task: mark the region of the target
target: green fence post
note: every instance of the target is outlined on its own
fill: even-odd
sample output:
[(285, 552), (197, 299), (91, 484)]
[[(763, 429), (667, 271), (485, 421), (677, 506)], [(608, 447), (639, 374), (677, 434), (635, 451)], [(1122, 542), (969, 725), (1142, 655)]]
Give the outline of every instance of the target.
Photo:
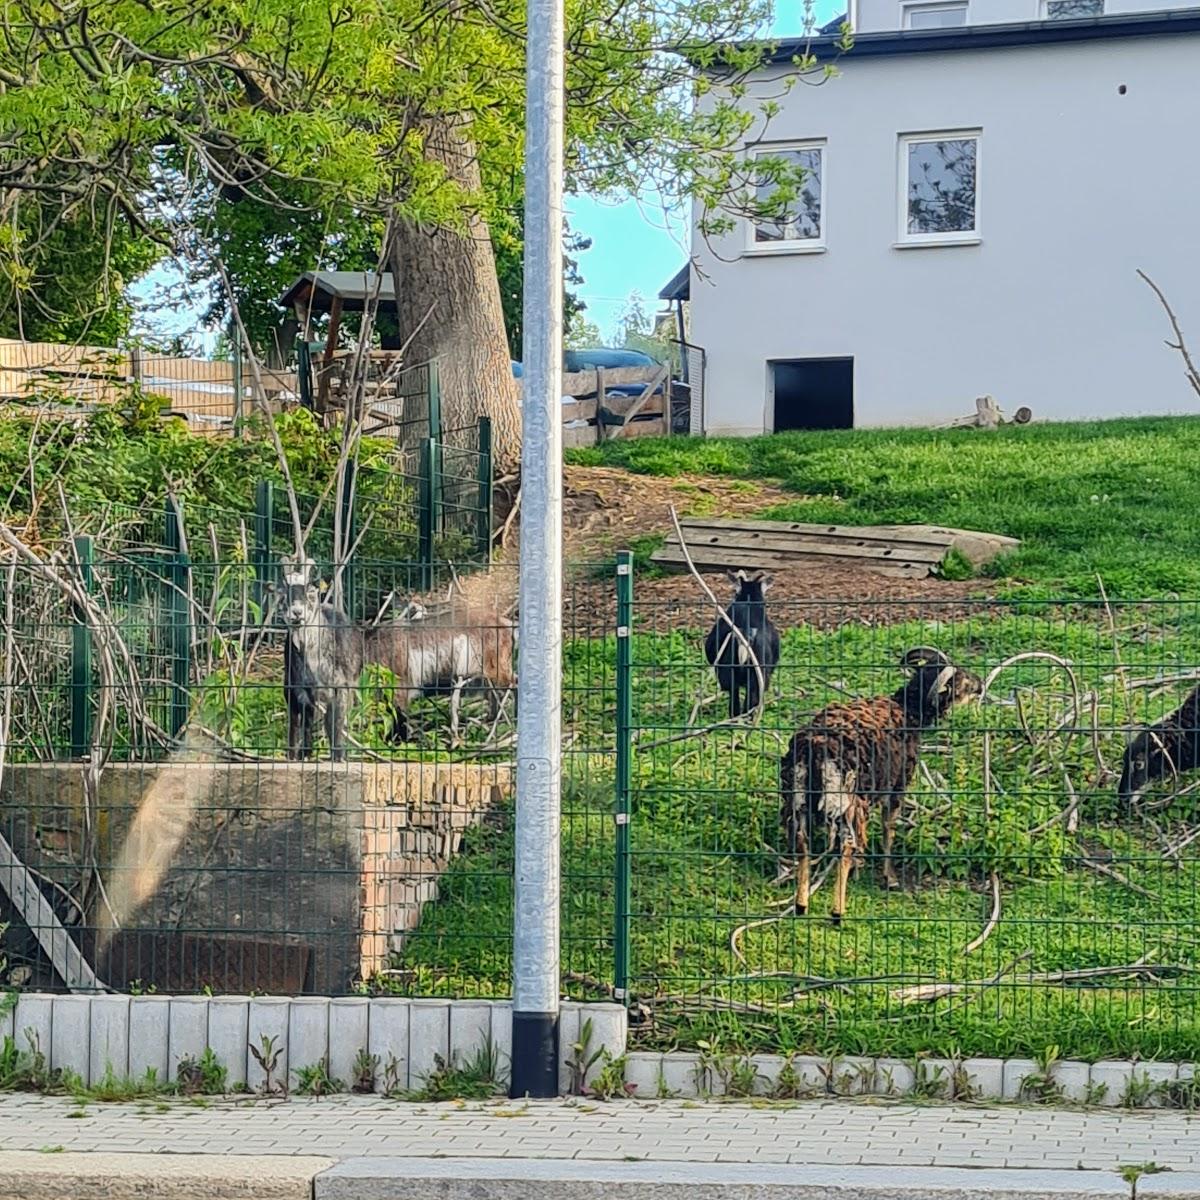
[[(91, 694), (92, 676), (92, 648), (90, 630), (85, 613), (76, 605), (73, 613), (71, 687), (70, 743), (71, 757), (80, 757), (88, 753), (91, 744), (93, 707)], [(82, 588), (89, 593), (93, 590), (94, 576), (94, 543), (90, 536), (74, 537), (74, 547)]]
[(241, 335), (237, 322), (235, 320), (230, 323), (230, 337), (232, 345), (232, 380), (234, 396), (233, 401), (233, 416), (235, 433), (241, 434), (243, 423), (243, 369)]
[(630, 809), (632, 750), (632, 651), (631, 637), (633, 613), (633, 557), (631, 552), (623, 551), (617, 555), (616, 571), (617, 615), (616, 644), (616, 719), (615, 808), (616, 846), (615, 861), (614, 998), (620, 1002), (628, 1004), (631, 966), (630, 928), (631, 924), (631, 886)]
[(257, 483), (255, 492), (254, 545), (254, 559), (253, 564), (255, 601), (259, 609), (260, 621), (264, 618), (268, 588), (272, 575), (272, 543), (274, 502), (272, 481), (261, 480)]
[(478, 454), (477, 471), (478, 487), (477, 510), (477, 552), (481, 561), (487, 563), (491, 561), (493, 510), (493, 472), (492, 423), (489, 417), (479, 417), (477, 432), (477, 446)]
[(357, 536), (355, 493), (356, 461), (348, 458), (342, 480), (339, 502), (341, 511), (341, 527), (343, 539), (343, 548), (335, 548), (335, 553), (344, 550), (344, 564), (342, 570), (343, 607), (346, 613), (354, 615), (355, 587), (354, 546)]
[(418, 506), (418, 556), (420, 567), (420, 588), (424, 591), (433, 587), (433, 566), (436, 492), (434, 461), (434, 440), (426, 437), (420, 445), (420, 472)]
[(177, 736), (187, 723), (189, 712), (191, 636), (191, 616), (189, 602), (189, 579), (190, 565), (184, 550), (184, 539), (181, 521), (181, 509), (168, 497), (166, 502), (164, 535), (168, 559), (167, 579), (168, 583), (167, 612), (170, 635), (172, 667), (172, 683), (168, 729), (172, 737)]
[(427, 394), (429, 414), (429, 426), (428, 437), (440, 441), (442, 437), (441, 395), (439, 370), (437, 361), (433, 361), (428, 365), (427, 386)]

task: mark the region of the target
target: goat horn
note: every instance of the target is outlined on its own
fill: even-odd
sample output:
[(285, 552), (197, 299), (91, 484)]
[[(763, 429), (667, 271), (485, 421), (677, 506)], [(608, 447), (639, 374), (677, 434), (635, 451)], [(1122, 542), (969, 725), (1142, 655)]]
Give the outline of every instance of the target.
[(909, 649), (903, 656), (900, 664), (905, 667), (913, 667), (932, 662), (944, 667), (953, 665), (947, 654), (935, 647), (920, 646)]

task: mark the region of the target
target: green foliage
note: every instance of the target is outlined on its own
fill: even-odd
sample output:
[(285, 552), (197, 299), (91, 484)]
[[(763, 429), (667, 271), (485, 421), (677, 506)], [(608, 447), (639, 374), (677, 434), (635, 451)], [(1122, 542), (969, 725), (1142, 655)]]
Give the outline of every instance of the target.
[(176, 1072), (178, 1092), (183, 1095), (224, 1095), (228, 1090), (228, 1070), (218, 1059), (211, 1047), (206, 1047), (198, 1060), (189, 1056), (180, 1059)]
[[(1022, 539), (1019, 550), (987, 565), (982, 574), (1030, 595), (1096, 597), (1098, 572), (1110, 596), (1145, 597), (1196, 593), (1200, 588), (1200, 560), (1191, 550), (1200, 540), (1200, 510), (1193, 502), (1194, 465), (1200, 452), (1200, 418), (1150, 418), (1133, 420), (1003, 427), (995, 431), (903, 429), (789, 433), (750, 439), (619, 439), (585, 451), (568, 451), (568, 461), (624, 466), (636, 472), (664, 476), (692, 473), (750, 479), (779, 479), (796, 492), (796, 499), (760, 514), (769, 519), (845, 524), (928, 523), (1001, 533)], [(951, 578), (963, 574), (952, 565)]]
[(501, 1054), (489, 1038), (470, 1058), (460, 1065), (453, 1058), (448, 1062), (439, 1055), (435, 1057), (435, 1068), (425, 1078), (421, 1087), (413, 1092), (408, 1098), (414, 1101), (443, 1101), (455, 1099), (487, 1099), (504, 1093), (504, 1086), (501, 1079)]
[(316, 1063), (295, 1068), (296, 1082), (295, 1093), (318, 1098), (343, 1092), (347, 1089), (345, 1083), (331, 1075), (328, 1055)]
[(127, 285), (150, 268), (163, 251), (143, 233), (131, 230), (124, 217), (81, 209), (64, 216), (57, 205), (30, 194), (19, 199), (13, 219), (0, 228), (0, 337), (37, 341), (113, 346), (129, 332), (134, 312), (124, 293)]

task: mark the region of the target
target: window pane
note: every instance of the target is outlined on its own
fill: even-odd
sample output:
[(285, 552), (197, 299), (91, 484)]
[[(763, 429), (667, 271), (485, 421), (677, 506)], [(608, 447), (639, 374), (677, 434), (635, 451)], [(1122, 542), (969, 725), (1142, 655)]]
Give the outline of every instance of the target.
[(975, 227), (976, 177), (976, 140), (972, 138), (909, 142), (908, 149), (907, 231), (911, 234), (929, 234), (973, 231)]
[[(780, 158), (800, 167), (804, 173), (797, 197), (789, 205), (785, 218), (780, 221), (766, 221), (757, 223), (755, 229), (755, 241), (764, 243), (800, 240), (815, 240), (821, 238), (821, 187), (822, 151), (818, 148), (772, 151), (769, 156)], [(765, 203), (770, 197), (776, 185), (768, 181), (759, 185), (757, 191), (758, 200)]]
[(962, 5), (944, 5), (924, 7), (912, 7), (907, 10), (907, 23), (909, 28), (913, 29), (961, 26), (966, 23), (966, 4)]
[(1047, 0), (1046, 9), (1046, 17), (1050, 20), (1100, 16), (1104, 14), (1104, 0)]

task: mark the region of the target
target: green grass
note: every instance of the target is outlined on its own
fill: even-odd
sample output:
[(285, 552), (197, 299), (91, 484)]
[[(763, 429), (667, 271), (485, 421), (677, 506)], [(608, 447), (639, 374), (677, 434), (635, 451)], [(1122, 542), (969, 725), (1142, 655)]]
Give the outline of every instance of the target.
[[(1082, 689), (1096, 691), (1096, 739), (1105, 764), (1117, 767), (1128, 723), (1162, 715), (1187, 687), (1125, 690), (1113, 673), (1113, 638), (1101, 605), (1055, 606), (1024, 600), (979, 611), (951, 626), (917, 621), (884, 629), (853, 625), (828, 633), (791, 621), (784, 638), (783, 662), (762, 727), (647, 747), (688, 724), (697, 689), (712, 687), (698, 649), (698, 632), (640, 627), (634, 638), (634, 722), (642, 742), (633, 763), (633, 971), (635, 991), (655, 1011), (654, 1023), (635, 1032), (639, 1045), (820, 1052), (1035, 1055), (1056, 1043), (1065, 1057), (1125, 1055), (1190, 1059), (1200, 1055), (1200, 939), (1194, 931), (1200, 862), (1167, 863), (1149, 826), (1116, 812), (1113, 780), (1098, 778), (1090, 710), (1076, 733), (1031, 745), (1065, 715), (1071, 692), (1065, 676), (1042, 661), (1016, 664), (997, 680), (994, 703), (957, 710), (945, 727), (927, 736), (923, 756), (936, 786), (918, 778), (900, 844), (905, 891), (883, 892), (870, 862), (852, 883), (848, 920), (840, 930), (829, 925), (830, 884), (823, 886), (808, 918), (787, 917), (743, 932), (741, 962), (730, 948), (735, 929), (777, 915), (789, 889), (773, 884), (780, 846), (776, 771), (783, 739), (805, 714), (847, 690), (861, 695), (893, 690), (902, 677), (894, 664), (902, 647), (932, 640), (980, 673), (1016, 652), (1044, 647), (1072, 660)], [(564, 969), (576, 974), (612, 979), (613, 890), (611, 639), (567, 645), (566, 707), (575, 739), (569, 748), (562, 837)], [(505, 995), (508, 989), (512, 852), (510, 810), (472, 831), (397, 964), (408, 988), (427, 993)], [(1117, 646), (1133, 677), (1200, 661), (1200, 609), (1175, 603), (1116, 609)], [(1013, 976), (1131, 964), (1143, 960), (1178, 967), (1160, 981), (1126, 978), (1063, 984), (1014, 983)], [(987, 877), (995, 869), (1003, 882), (1002, 921), (979, 951), (963, 954), (988, 916)], [(1033, 833), (1064, 808), (1064, 769), (1083, 796), (1078, 839), (1057, 823)], [(991, 981), (930, 1003), (909, 1002), (898, 990), (918, 983)], [(1100, 857), (1146, 895), (1078, 865), (1084, 853)], [(981, 747), (990, 729), (995, 790), (985, 815)], [(1194, 820), (1186, 797), (1155, 816), (1164, 829)], [(695, 723), (720, 717), (714, 707)]]
[(933, 523), (1006, 534), (1022, 539), (1021, 550), (989, 566), (989, 576), (1038, 586), (1044, 594), (1095, 596), (1099, 571), (1110, 594), (1131, 597), (1200, 593), (1200, 506), (1195, 503), (1195, 474), (1200, 455), (1200, 418), (1156, 418), (1072, 424), (1038, 424), (994, 430), (865, 430), (784, 434), (750, 439), (611, 440), (601, 447), (569, 451), (568, 462), (625, 466), (634, 472), (668, 476), (682, 473), (778, 480), (798, 494), (795, 500), (762, 513), (765, 518), (846, 524)]

